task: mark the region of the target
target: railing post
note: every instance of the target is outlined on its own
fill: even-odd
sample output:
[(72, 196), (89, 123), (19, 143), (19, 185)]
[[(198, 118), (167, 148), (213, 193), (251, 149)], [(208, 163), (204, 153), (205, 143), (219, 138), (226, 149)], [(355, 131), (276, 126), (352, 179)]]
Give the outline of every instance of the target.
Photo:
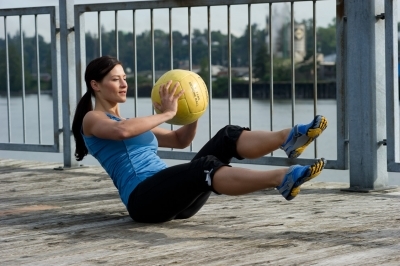
[(398, 22), (397, 18), (398, 6), (397, 0), (385, 0), (385, 13), (386, 35), (385, 37), (386, 41), (386, 80), (387, 128), (388, 165), (388, 171), (395, 171), (399, 172), (400, 167), (399, 163), (397, 163), (400, 157), (399, 150), (400, 152), (400, 144), (398, 138), (400, 134), (399, 123), (399, 102), (398, 69)]
[(387, 159), (386, 148), (383, 144), (383, 140), (386, 139), (386, 114), (385, 81), (385, 21), (376, 16), (384, 13), (384, 0), (346, 0), (345, 5), (346, 27), (346, 57), (344, 62), (346, 66), (346, 85), (348, 93), (347, 105), (349, 128), (350, 187), (348, 190), (362, 192), (387, 188), (388, 184)]
[(336, 80), (337, 78), (336, 87), (337, 95), (336, 99), (337, 105), (337, 165), (339, 169), (349, 169), (349, 151), (348, 120), (347, 101), (348, 97), (346, 87), (346, 60), (347, 56), (346, 43), (346, 22), (347, 18), (344, 11), (344, 4), (345, 0), (336, 0), (337, 5), (336, 12), (336, 41), (337, 43), (336, 48), (337, 52), (336, 67)]
[(76, 105), (76, 90), (70, 87), (76, 85), (75, 50), (74, 17), (74, 1), (59, 0), (60, 36), (61, 85), (62, 93), (62, 113), (63, 135), (63, 144), (64, 166), (66, 168), (79, 165), (74, 156), (75, 145), (71, 133), (71, 127), (74, 109)]

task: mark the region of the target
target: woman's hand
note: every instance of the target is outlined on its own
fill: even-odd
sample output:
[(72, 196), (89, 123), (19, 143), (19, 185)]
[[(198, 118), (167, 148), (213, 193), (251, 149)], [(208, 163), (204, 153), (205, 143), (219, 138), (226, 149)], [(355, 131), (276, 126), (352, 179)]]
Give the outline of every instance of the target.
[(170, 87), (173, 81), (169, 81), (169, 82), (160, 86), (159, 91), (161, 102), (160, 104), (156, 102), (153, 102), (154, 107), (158, 110), (163, 113), (170, 113), (173, 118), (176, 114), (178, 106), (177, 102), (180, 96), (184, 94), (184, 90), (182, 90), (178, 93), (175, 95), (177, 89), (179, 85), (179, 82), (175, 83), (174, 87), (170, 90)]
[(177, 102), (179, 98), (184, 92), (183, 90), (174, 95), (180, 83), (176, 83), (170, 91), (170, 87), (173, 81), (169, 81), (168, 83), (161, 85), (159, 91), (161, 100), (160, 104), (154, 102), (153, 105), (162, 113), (143, 117), (137, 117), (117, 122), (108, 118), (104, 111), (91, 111), (86, 114), (83, 123), (83, 128), (85, 135), (89, 136), (93, 135), (100, 138), (118, 140), (130, 138), (141, 134), (146, 131), (153, 130), (157, 131), (157, 127), (161, 124), (173, 118), (176, 114), (178, 106)]

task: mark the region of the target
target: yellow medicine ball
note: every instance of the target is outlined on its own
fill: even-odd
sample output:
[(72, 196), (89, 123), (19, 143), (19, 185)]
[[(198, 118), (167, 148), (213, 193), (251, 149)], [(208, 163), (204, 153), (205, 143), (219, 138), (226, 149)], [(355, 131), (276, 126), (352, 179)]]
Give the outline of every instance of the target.
[[(184, 125), (189, 124), (199, 119), (203, 115), (207, 108), (209, 99), (207, 87), (202, 78), (197, 74), (190, 71), (178, 69), (174, 69), (167, 72), (159, 78), (152, 89), (151, 96), (152, 102), (161, 103), (159, 92), (159, 87), (171, 80), (172, 82), (169, 89), (172, 90), (176, 82), (180, 83), (175, 93), (177, 95), (181, 90), (185, 90), (178, 100), (178, 109), (176, 115), (166, 123), (177, 125)], [(156, 113), (162, 113), (155, 108)]]

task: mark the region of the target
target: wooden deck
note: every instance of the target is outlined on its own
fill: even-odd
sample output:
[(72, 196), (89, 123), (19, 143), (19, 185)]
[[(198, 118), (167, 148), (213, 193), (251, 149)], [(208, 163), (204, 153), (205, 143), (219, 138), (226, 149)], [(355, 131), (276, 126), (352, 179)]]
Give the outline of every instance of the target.
[(0, 265), (268, 265), (400, 265), (400, 188), (388, 191), (367, 193), (352, 193), (340, 191), (348, 184), (311, 182), (303, 186), (301, 194), (294, 201), (286, 202), (275, 190), (267, 190), (240, 197), (219, 196), (213, 195), (201, 211), (191, 219), (173, 221), (161, 224), (142, 224), (133, 222), (128, 215), (109, 177), (98, 167), (85, 167), (61, 171), (53, 170), (58, 164), (0, 159)]

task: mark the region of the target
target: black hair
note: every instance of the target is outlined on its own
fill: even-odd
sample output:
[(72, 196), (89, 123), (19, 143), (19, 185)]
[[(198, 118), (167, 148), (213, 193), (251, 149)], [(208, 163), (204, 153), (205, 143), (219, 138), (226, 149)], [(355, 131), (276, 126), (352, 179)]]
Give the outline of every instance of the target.
[(93, 106), (92, 102), (91, 97), (95, 95), (93, 89), (91, 85), (91, 81), (94, 80), (100, 83), (106, 75), (117, 65), (122, 65), (120, 61), (114, 57), (108, 56), (102, 56), (91, 61), (86, 68), (85, 75), (85, 81), (87, 89), (86, 93), (82, 97), (78, 103), (76, 108), (74, 117), (72, 125), (72, 130), (74, 137), (76, 146), (75, 153), (76, 160), (80, 161), (88, 154), (88, 150), (84, 142), (82, 134), (82, 125), (84, 116), (89, 112), (93, 110)]

